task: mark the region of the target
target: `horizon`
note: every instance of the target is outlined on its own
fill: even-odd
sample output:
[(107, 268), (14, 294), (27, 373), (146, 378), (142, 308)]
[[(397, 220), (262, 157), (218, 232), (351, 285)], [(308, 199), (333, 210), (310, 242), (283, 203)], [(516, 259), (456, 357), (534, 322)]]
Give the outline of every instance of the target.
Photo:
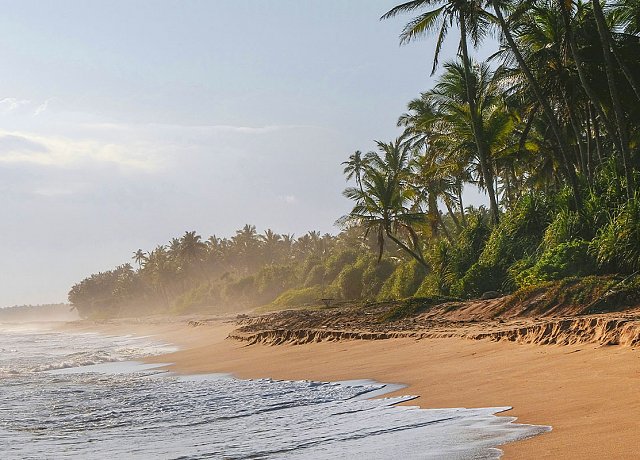
[[(151, 248), (191, 229), (205, 235), (230, 236), (246, 223), (300, 236), (310, 230), (335, 233), (334, 221), (349, 210), (349, 201), (340, 195), (346, 185), (340, 164), (352, 151), (373, 149), (373, 139), (390, 140), (400, 134), (395, 122), (408, 101), (429, 87), (433, 48), (431, 40), (400, 47), (397, 39), (406, 18), (379, 22), (379, 17), (396, 3), (391, 1), (335, 1), (300, 4), (290, 1), (275, 4), (191, 1), (186, 8), (178, 1), (95, 4), (72, 1), (47, 5), (36, 2), (4, 3), (0, 58), (11, 71), (2, 78), (0, 97), (0, 172), (3, 182), (2, 266), (0, 306), (65, 302), (69, 287), (89, 274), (128, 261), (137, 248)], [(442, 63), (456, 53), (456, 39), (452, 35), (444, 46)], [(472, 190), (467, 204), (482, 204), (485, 198)]]

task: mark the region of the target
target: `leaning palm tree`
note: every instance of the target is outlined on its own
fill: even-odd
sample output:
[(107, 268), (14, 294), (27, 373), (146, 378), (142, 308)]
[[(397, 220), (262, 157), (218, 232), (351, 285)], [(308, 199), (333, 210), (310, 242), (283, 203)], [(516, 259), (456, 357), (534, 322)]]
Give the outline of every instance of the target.
[(339, 223), (345, 225), (351, 223), (363, 226), (366, 230), (365, 236), (372, 230), (377, 233), (378, 249), (378, 260), (382, 259), (386, 237), (426, 268), (429, 268), (423, 256), (420, 242), (415, 227), (424, 222), (424, 213), (412, 209), (414, 190), (407, 185), (411, 158), (411, 148), (400, 140), (390, 143), (378, 142), (378, 152), (368, 152), (369, 164), (362, 179), (363, 189), (350, 187), (343, 192), (344, 196), (354, 201), (355, 205), (350, 213), (339, 220)]
[(530, 67), (527, 63), (512, 33), (512, 23), (508, 22), (504, 15), (504, 11), (508, 10), (515, 11), (514, 16), (520, 15), (533, 7), (533, 2), (523, 2), (522, 4), (513, 0), (489, 0), (492, 6), (498, 23), (504, 38), (508, 45), (509, 49), (515, 58), (519, 66), (535, 96), (537, 102), (542, 109), (551, 130), (558, 144), (559, 154), (561, 158), (561, 162), (565, 167), (565, 173), (570, 184), (573, 190), (576, 205), (579, 205), (580, 195), (578, 183), (575, 170), (570, 165), (565, 138), (560, 127), (555, 113), (550, 104), (547, 96), (543, 91), (538, 81), (535, 77)]

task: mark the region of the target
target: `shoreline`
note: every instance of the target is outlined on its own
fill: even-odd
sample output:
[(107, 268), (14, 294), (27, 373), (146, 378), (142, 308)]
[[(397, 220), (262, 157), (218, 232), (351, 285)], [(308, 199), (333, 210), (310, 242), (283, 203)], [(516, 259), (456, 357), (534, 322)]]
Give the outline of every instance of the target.
[(226, 338), (237, 327), (234, 320), (218, 320), (193, 327), (184, 320), (164, 321), (123, 321), (106, 324), (77, 324), (66, 330), (80, 328), (113, 335), (127, 334), (152, 336), (181, 347), (177, 352), (146, 358), (147, 363), (168, 363), (167, 370), (186, 374), (229, 373), (238, 378), (270, 378), (282, 380), (336, 381), (370, 379), (385, 383), (395, 383), (407, 386), (385, 396), (413, 394), (420, 396), (409, 404), (425, 408), (480, 407), (514, 407), (501, 415), (517, 417), (517, 423), (552, 426), (552, 431), (524, 440), (500, 446), (506, 459), (573, 458), (632, 458), (640, 449), (640, 441), (635, 414), (640, 408), (640, 395), (637, 390), (640, 377), (640, 353), (636, 350), (619, 346), (602, 347), (596, 344), (562, 345), (538, 345), (459, 338), (396, 338), (381, 340), (348, 340), (290, 345), (248, 344)]

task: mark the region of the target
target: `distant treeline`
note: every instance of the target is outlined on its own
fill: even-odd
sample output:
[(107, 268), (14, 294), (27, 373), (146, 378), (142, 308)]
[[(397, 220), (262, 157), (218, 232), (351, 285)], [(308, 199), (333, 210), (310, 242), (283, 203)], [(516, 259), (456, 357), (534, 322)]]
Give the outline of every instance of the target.
[(70, 304), (59, 304), (25, 305), (4, 308), (0, 308), (0, 322), (17, 322), (40, 321), (67, 321), (77, 319), (78, 315), (72, 309)]
[(361, 229), (355, 228), (348, 229), (335, 236), (312, 231), (301, 237), (278, 234), (270, 230), (258, 235), (255, 226), (247, 225), (230, 238), (212, 236), (205, 240), (193, 231), (149, 251), (138, 250), (132, 255), (133, 262), (124, 264), (112, 270), (95, 274), (73, 286), (69, 294), (69, 300), (83, 317), (100, 317), (163, 313), (185, 313), (197, 311), (220, 312), (236, 311), (271, 303), (284, 306), (319, 302), (321, 298), (352, 299), (361, 297), (376, 298), (394, 269), (402, 260), (402, 254), (393, 252), (379, 262), (373, 252), (376, 242), (375, 237), (364, 238)]
[[(205, 242), (192, 231), (150, 252), (136, 252), (137, 270), (127, 263), (112, 271), (93, 275), (72, 288), (69, 299), (84, 316), (201, 309), (238, 308), (264, 304), (293, 305), (325, 298), (380, 300), (411, 296), (477, 297), (488, 291), (512, 292), (569, 277), (620, 274), (635, 284), (640, 267), (640, 25), (640, 9), (636, 0), (604, 1), (430, 1), (417, 0), (401, 4), (382, 17), (387, 18), (406, 13), (417, 14), (401, 32), (402, 44), (433, 32), (437, 35), (433, 70), (437, 71), (442, 40), (453, 27), (460, 31), (458, 52), (445, 63), (433, 87), (416, 96), (398, 118), (399, 138), (389, 141), (378, 141), (370, 152), (354, 151), (343, 164), (347, 179), (354, 182), (343, 193), (354, 204), (350, 213), (339, 220), (342, 230), (336, 237), (312, 232), (298, 239), (268, 231), (260, 235), (249, 225), (229, 239), (211, 238)], [(499, 37), (499, 45), (488, 62), (476, 62), (471, 53), (489, 33)], [(486, 192), (489, 209), (465, 207), (462, 190), (471, 185)]]

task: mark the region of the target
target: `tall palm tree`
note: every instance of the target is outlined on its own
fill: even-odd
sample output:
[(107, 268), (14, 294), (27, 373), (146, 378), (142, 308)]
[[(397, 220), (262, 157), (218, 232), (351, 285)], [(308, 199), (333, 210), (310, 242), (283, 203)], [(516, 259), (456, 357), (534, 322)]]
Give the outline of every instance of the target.
[(347, 161), (340, 163), (345, 166), (343, 172), (345, 175), (347, 181), (352, 179), (354, 176), (357, 186), (362, 190), (361, 176), (366, 164), (363, 156), (361, 150), (357, 150), (351, 155), (350, 155)]
[[(383, 15), (381, 19), (386, 19), (394, 17), (402, 13), (411, 12), (429, 7), (437, 7), (421, 14), (406, 25), (400, 37), (401, 43), (407, 43), (428, 33), (437, 28), (439, 29), (432, 71), (435, 72), (441, 47), (451, 24), (456, 24), (460, 32), (459, 52), (461, 57), (467, 96), (466, 102), (469, 106), (471, 127), (473, 131), (479, 158), (487, 159), (486, 147), (482, 142), (481, 122), (479, 119), (475, 96), (474, 82), (472, 77), (471, 64), (468, 48), (469, 39), (477, 47), (486, 34), (491, 24), (492, 18), (483, 7), (483, 0), (450, 0), (446, 1), (430, 0), (415, 0), (396, 6)], [(497, 223), (499, 219), (499, 215), (495, 196), (490, 193), (489, 197), (491, 202), (493, 220)], [(490, 175), (486, 163), (481, 165), (485, 177)]]
[(610, 31), (607, 24), (600, 0), (591, 0), (594, 16), (596, 20), (597, 28), (601, 43), (603, 54), (608, 86), (616, 120), (617, 131), (620, 143), (621, 155), (625, 173), (627, 192), (627, 198), (632, 198), (634, 191), (633, 176), (631, 170), (629, 146), (629, 137), (625, 113), (621, 100), (617, 84), (615, 72), (615, 58), (612, 49), (613, 44)]
[[(531, 69), (525, 60), (521, 51), (513, 36), (511, 28), (504, 16), (503, 11), (508, 8), (513, 10), (515, 0), (490, 0), (498, 23), (504, 37), (507, 42), (510, 49), (533, 92), (538, 103), (542, 108), (548, 123), (558, 143), (559, 151), (566, 175), (573, 190), (576, 206), (579, 207), (580, 197), (580, 192), (575, 171), (570, 165), (567, 150), (566, 143), (555, 114), (551, 106), (547, 97), (540, 86)], [(522, 8), (517, 11), (521, 13), (532, 7), (532, 2), (524, 2)]]
[(414, 190), (407, 186), (411, 157), (411, 147), (399, 139), (393, 142), (387, 143), (378, 141), (378, 152), (367, 153), (369, 165), (362, 179), (363, 190), (351, 186), (344, 191), (344, 196), (354, 201), (355, 205), (350, 213), (338, 221), (343, 224), (353, 222), (364, 227), (367, 235), (371, 230), (377, 232), (378, 248), (378, 260), (382, 259), (385, 243), (385, 237), (389, 239), (423, 266), (429, 268), (422, 253), (421, 244), (415, 226), (424, 222), (424, 213), (414, 210), (412, 206), (414, 195)]
[(133, 256), (132, 258), (138, 265), (141, 269), (146, 262), (148, 260), (147, 253), (142, 250), (143, 249), (139, 249), (133, 253)]

